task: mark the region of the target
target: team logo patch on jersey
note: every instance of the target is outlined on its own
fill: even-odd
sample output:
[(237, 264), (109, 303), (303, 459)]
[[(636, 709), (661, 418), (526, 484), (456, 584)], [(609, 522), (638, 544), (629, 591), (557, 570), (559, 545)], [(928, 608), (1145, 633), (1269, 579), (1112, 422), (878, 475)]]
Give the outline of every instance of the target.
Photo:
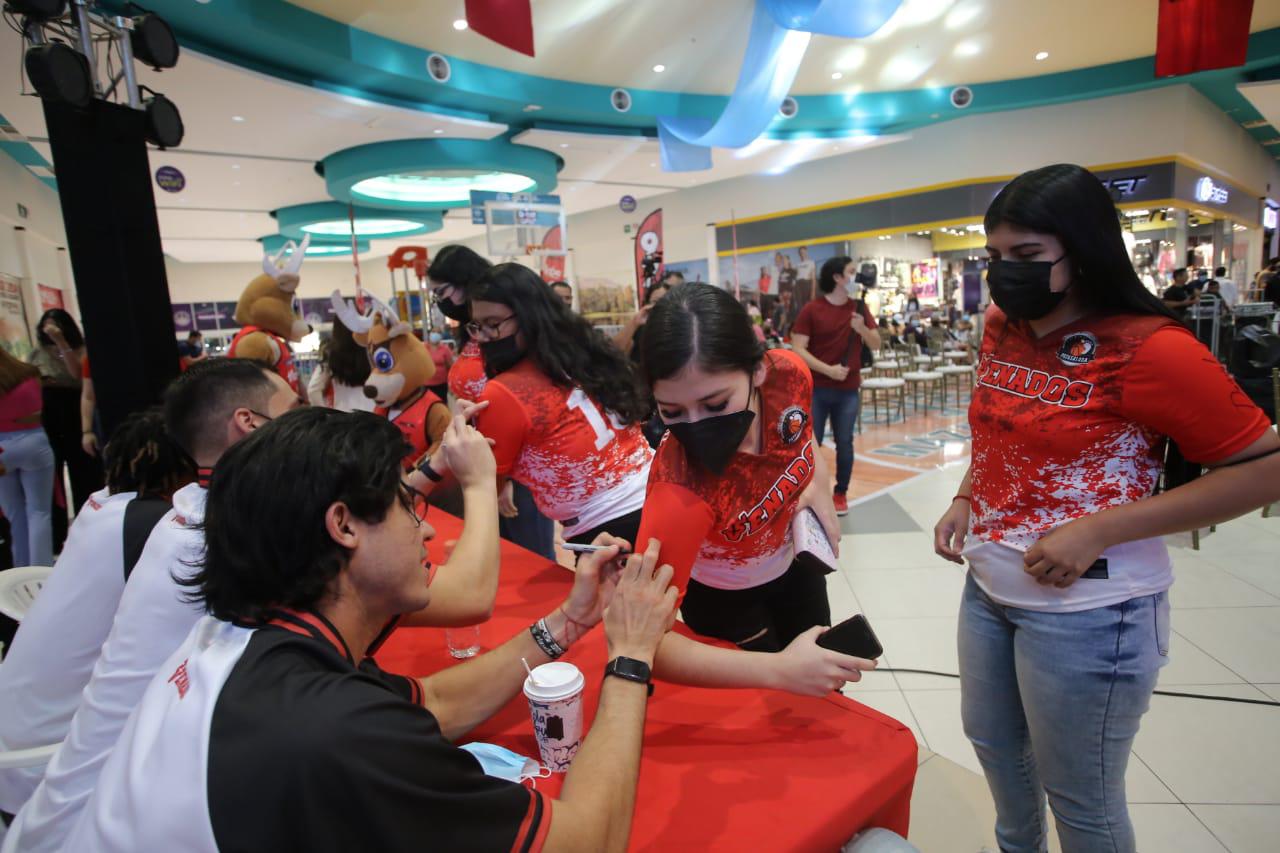
[(809, 418), (808, 413), (802, 408), (798, 406), (791, 406), (784, 410), (778, 422), (778, 429), (780, 436), (785, 443), (793, 443), (801, 436)]
[(1068, 365), (1080, 365), (1090, 363), (1094, 358), (1097, 351), (1097, 339), (1093, 334), (1086, 332), (1068, 334), (1063, 340), (1057, 354), (1060, 361)]

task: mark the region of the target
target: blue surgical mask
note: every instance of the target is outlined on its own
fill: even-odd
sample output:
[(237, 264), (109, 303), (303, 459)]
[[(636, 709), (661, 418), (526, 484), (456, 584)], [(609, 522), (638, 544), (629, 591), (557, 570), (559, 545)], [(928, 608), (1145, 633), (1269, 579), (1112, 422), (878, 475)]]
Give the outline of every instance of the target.
[(497, 745), (483, 742), (464, 744), (460, 748), (472, 754), (480, 764), (483, 771), (486, 775), (520, 784), (527, 779), (547, 778), (551, 776), (551, 771), (534, 760)]
[(442, 335), (437, 332), (433, 332), (429, 334), (429, 340), (432, 344), (436, 344), (440, 343), (442, 339)]

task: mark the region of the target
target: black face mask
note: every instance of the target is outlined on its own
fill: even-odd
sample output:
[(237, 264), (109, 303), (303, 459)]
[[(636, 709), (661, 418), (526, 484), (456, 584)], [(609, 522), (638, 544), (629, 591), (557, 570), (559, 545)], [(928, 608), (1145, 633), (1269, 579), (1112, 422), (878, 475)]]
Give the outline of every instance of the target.
[(1055, 262), (994, 260), (989, 262), (987, 280), (990, 295), (995, 304), (1012, 320), (1037, 320), (1049, 314), (1060, 305), (1067, 295), (1066, 291), (1055, 292), (1050, 289), (1050, 280), (1052, 268), (1068, 256), (1064, 255)]
[(438, 298), (434, 300), (436, 306), (445, 317), (460, 323), (466, 324), (470, 319), (469, 303), (458, 304), (449, 299), (442, 299)]
[(479, 343), (486, 376), (492, 378), (512, 368), (524, 358), (525, 352), (518, 346), (516, 333), (503, 338)]
[(710, 417), (694, 422), (684, 422), (667, 425), (669, 429), (680, 443), (689, 459), (715, 476), (722, 474), (748, 433), (755, 419), (755, 413), (748, 408), (743, 411)]

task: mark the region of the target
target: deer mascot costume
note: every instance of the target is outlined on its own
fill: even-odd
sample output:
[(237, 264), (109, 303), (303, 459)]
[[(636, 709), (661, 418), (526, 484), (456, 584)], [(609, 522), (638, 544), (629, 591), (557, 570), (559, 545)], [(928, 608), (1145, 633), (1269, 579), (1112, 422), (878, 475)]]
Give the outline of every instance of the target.
[(370, 306), (368, 313), (362, 315), (335, 290), (331, 298), (338, 320), (350, 329), (356, 342), (366, 347), (372, 369), (363, 392), (377, 403), (374, 413), (389, 418), (401, 431), (412, 450), (403, 460), (405, 471), (411, 471), (423, 457), (434, 450), (450, 422), (451, 416), (447, 404), (427, 388), (435, 373), (434, 363), (423, 343), (389, 306), (370, 296), (365, 297)]
[[(301, 393), (298, 375), (288, 341), (296, 342), (311, 331), (310, 326), (293, 310), (294, 298), (300, 279), (298, 273), (310, 240), (309, 235), (297, 246), (290, 240), (274, 257), (267, 253), (263, 259), (263, 273), (254, 278), (243, 291), (237, 304), (235, 319), (243, 328), (234, 336), (228, 351), (228, 357), (256, 360), (270, 365), (297, 392)], [(285, 262), (286, 253), (291, 253)]]

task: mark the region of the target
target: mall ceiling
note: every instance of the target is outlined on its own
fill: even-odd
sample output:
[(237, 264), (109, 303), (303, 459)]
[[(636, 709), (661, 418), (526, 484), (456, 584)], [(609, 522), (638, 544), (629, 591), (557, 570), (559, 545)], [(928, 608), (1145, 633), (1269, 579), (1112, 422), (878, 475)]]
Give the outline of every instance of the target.
[[(709, 171), (663, 171), (654, 126), (658, 115), (718, 115), (739, 76), (753, 5), (749, 0), (540, 0), (532, 4), (536, 57), (520, 55), (462, 27), (464, 0), (151, 0), (146, 5), (172, 23), (185, 50), (176, 69), (141, 72), (141, 81), (171, 98), (182, 111), (187, 133), (181, 148), (152, 154), (152, 166), (173, 165), (186, 175), (186, 189), (175, 195), (156, 191), (166, 252), (183, 261), (254, 260), (261, 254), (256, 239), (275, 230), (274, 209), (330, 198), (315, 163), (340, 150), (398, 139), (508, 141), (549, 151), (562, 161), (556, 188), (570, 214), (616, 204), (624, 193), (639, 199), (750, 173), (780, 173), (797, 163), (906, 139), (914, 128), (968, 114), (1038, 106), (1177, 83), (1191, 83), (1264, 144), (1279, 136), (1280, 100), (1280, 2), (1255, 2), (1248, 61), (1244, 67), (1157, 81), (1153, 72), (1157, 3), (1144, 0), (905, 0), (881, 30), (862, 40), (814, 36), (790, 90), (800, 105), (794, 119), (776, 118), (757, 142), (740, 150), (715, 149)], [(0, 137), (0, 146), (44, 176), (50, 159), (39, 100), (23, 96), (17, 61), (0, 63), (0, 114), (15, 130)], [(421, 239), (429, 244), (479, 234), (466, 208), (447, 211), (442, 230)], [(437, 82), (427, 73), (427, 56), (446, 55), (452, 68), (449, 82)], [(974, 103), (963, 111), (951, 106), (948, 95), (957, 84), (971, 87)], [(634, 104), (626, 114), (612, 109), (608, 93), (626, 87)], [(373, 240), (372, 255), (385, 254), (400, 241)]]

